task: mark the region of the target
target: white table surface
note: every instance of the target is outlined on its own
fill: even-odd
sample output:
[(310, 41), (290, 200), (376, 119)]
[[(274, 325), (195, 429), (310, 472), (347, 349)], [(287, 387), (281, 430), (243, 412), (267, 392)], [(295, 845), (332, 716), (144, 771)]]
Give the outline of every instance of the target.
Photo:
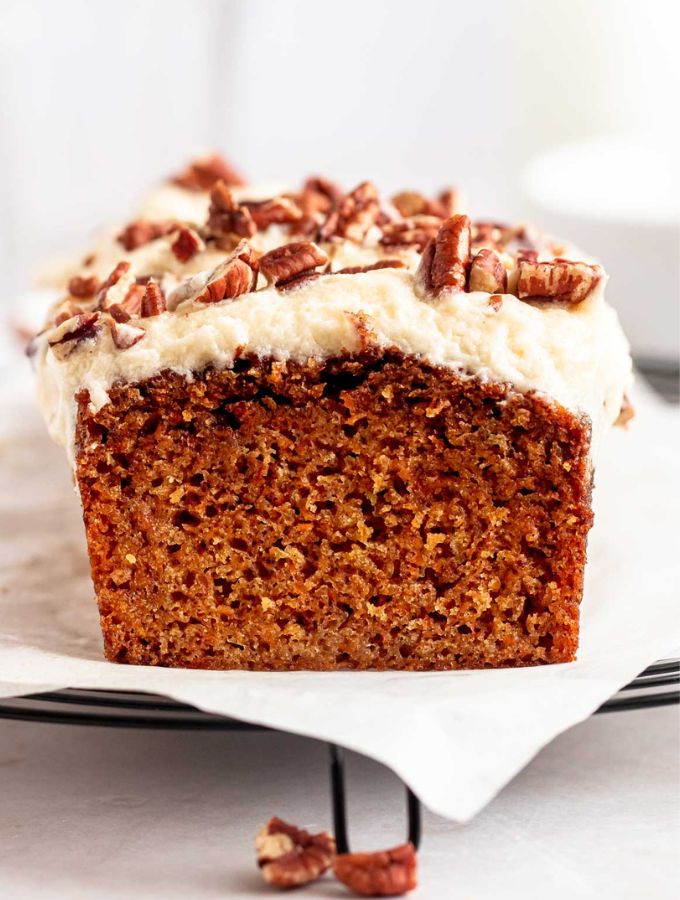
[[(273, 733), (224, 733), (131, 731), (0, 721), (0, 898), (192, 898), (280, 896), (264, 886), (253, 863), (252, 837), (260, 825), (274, 813), (302, 826), (330, 827), (326, 746), (309, 740)], [(426, 813), (420, 860), (420, 887), (413, 897), (482, 900), (486, 898), (620, 898), (662, 900), (680, 897), (680, 720), (676, 707), (596, 716), (557, 739), (471, 823), (460, 826)], [(357, 849), (378, 849), (401, 842), (405, 825), (402, 790), (393, 774), (364, 758), (348, 757), (351, 838)], [(295, 896), (307, 898), (350, 896), (329, 877)]]

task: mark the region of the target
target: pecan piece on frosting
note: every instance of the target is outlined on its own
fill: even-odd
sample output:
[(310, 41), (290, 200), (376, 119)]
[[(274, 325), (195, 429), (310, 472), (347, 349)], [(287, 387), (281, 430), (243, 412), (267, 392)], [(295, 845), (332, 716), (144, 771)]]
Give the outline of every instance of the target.
[(378, 221), (381, 212), (377, 188), (370, 182), (363, 182), (341, 199), (336, 208), (331, 211), (319, 232), (319, 240), (324, 241), (337, 236), (360, 244), (364, 239), (369, 229)]
[(518, 255), (518, 269), (517, 292), (520, 299), (526, 300), (549, 301), (575, 305), (586, 299), (603, 277), (603, 271), (600, 266), (566, 260), (558, 258), (550, 261), (540, 262), (527, 258), (526, 254)]
[(255, 842), (257, 861), (266, 882), (276, 887), (287, 888), (304, 885), (314, 881), (321, 877), (332, 864), (336, 851), (334, 838), (326, 831), (313, 835), (274, 816), (256, 835)]
[(231, 192), (224, 181), (220, 180), (212, 188), (210, 194), (210, 204), (207, 225), (215, 233), (225, 235), (234, 235), (244, 238), (252, 237), (257, 232), (257, 227), (250, 211), (247, 207), (237, 204)]
[(312, 241), (297, 241), (274, 249), (263, 255), (259, 261), (260, 270), (269, 284), (278, 285), (304, 273), (312, 271), (320, 265), (326, 265), (329, 261), (328, 255)]
[(104, 308), (112, 317), (116, 321), (122, 323), (129, 321), (132, 317), (140, 314), (144, 295), (146, 289), (145, 285), (136, 283), (131, 285), (125, 296), (121, 301), (110, 303), (104, 303)]
[(69, 356), (77, 346), (83, 342), (96, 337), (100, 327), (100, 315), (98, 311), (82, 313), (69, 318), (59, 325), (54, 331), (52, 337), (48, 338), (48, 342), (56, 357), (61, 360)]
[(92, 297), (96, 294), (99, 288), (100, 284), (98, 277), (94, 275), (90, 276), (73, 276), (68, 283), (68, 293), (73, 297), (81, 299)]
[(436, 236), (442, 224), (441, 218), (430, 215), (416, 215), (402, 221), (386, 223), (383, 227), (380, 244), (387, 247), (404, 246), (415, 246), (421, 253), (428, 242)]
[(615, 426), (627, 427), (628, 423), (635, 417), (635, 410), (629, 398), (628, 394), (624, 393), (620, 410), (618, 415), (614, 423)]
[(421, 295), (437, 296), (445, 289), (460, 292), (465, 290), (470, 259), (470, 219), (464, 215), (454, 215), (443, 222), (436, 236), (425, 248), (415, 276), (416, 287)]
[(274, 224), (289, 224), (297, 222), (303, 217), (303, 213), (299, 206), (290, 198), (281, 196), (262, 201), (243, 201), (242, 206), (248, 210), (257, 228), (262, 230)]
[(156, 316), (166, 311), (167, 307), (165, 296), (158, 283), (154, 280), (150, 279), (145, 288), (141, 301), (140, 315), (145, 318)]
[(131, 223), (117, 236), (116, 240), (129, 252), (134, 250), (152, 241), (169, 234), (177, 228), (176, 224), (172, 222), (154, 222), (143, 220), (138, 220)]
[(138, 342), (146, 335), (145, 329), (138, 327), (115, 321), (109, 322), (113, 342), (117, 349), (124, 350), (128, 349)]
[(447, 218), (456, 213), (460, 204), (457, 192), (452, 187), (442, 191), (437, 198), (433, 200), (416, 191), (403, 191), (395, 195), (391, 201), (399, 213), (405, 218), (410, 218), (420, 215), (433, 216), (440, 219)]
[(172, 179), (172, 183), (186, 189), (201, 192), (210, 190), (216, 182), (221, 181), (228, 185), (241, 186), (246, 183), (241, 174), (219, 154), (214, 154), (203, 158), (195, 160), (189, 164), (185, 170)]
[(98, 304), (101, 307), (105, 302), (109, 289), (115, 285), (125, 276), (129, 273), (131, 267), (129, 261), (120, 261), (114, 268), (107, 278), (99, 287), (96, 296)]
[(371, 853), (349, 853), (336, 856), (332, 866), (336, 879), (361, 896), (390, 896), (403, 895), (417, 886), (417, 860), (414, 846), (409, 842), (392, 849)]
[(218, 302), (225, 299), (232, 299), (254, 290), (257, 280), (258, 264), (247, 241), (243, 240), (226, 259), (213, 269), (204, 285), (194, 298), (195, 302), (208, 304)]
[(205, 245), (198, 233), (193, 229), (189, 227), (181, 227), (171, 246), (171, 250), (179, 262), (186, 263), (196, 255), (205, 249)]
[(481, 249), (471, 260), (469, 275), (469, 291), (485, 292), (490, 294), (505, 293), (507, 289), (507, 274), (499, 256), (495, 251), (488, 249)]
[(372, 264), (361, 266), (352, 266), (343, 268), (331, 274), (360, 274), (382, 269), (391, 268), (406, 268), (406, 264), (402, 260), (396, 259), (384, 259)]
[(307, 178), (301, 191), (292, 195), (303, 215), (295, 225), (293, 229), (296, 234), (313, 235), (317, 233), (320, 225), (340, 203), (343, 195), (341, 189), (331, 181), (319, 176)]

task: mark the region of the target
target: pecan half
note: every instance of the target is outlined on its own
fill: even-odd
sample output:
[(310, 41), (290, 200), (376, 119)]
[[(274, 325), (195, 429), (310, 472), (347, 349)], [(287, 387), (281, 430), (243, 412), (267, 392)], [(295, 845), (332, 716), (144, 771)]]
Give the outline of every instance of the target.
[(430, 240), (436, 236), (442, 224), (441, 218), (430, 215), (417, 215), (403, 221), (386, 223), (383, 227), (380, 242), (382, 246), (392, 247), (397, 246), (415, 246), (421, 253)]
[(251, 237), (256, 233), (257, 228), (250, 211), (247, 207), (237, 204), (225, 182), (220, 180), (212, 188), (210, 194), (210, 204), (207, 224), (209, 229), (217, 234), (228, 235), (235, 235), (246, 238)]
[(314, 243), (309, 241), (297, 241), (274, 249), (263, 255), (259, 261), (260, 270), (269, 284), (277, 285), (303, 273), (311, 271), (317, 267), (329, 263), (329, 257), (323, 250)]
[(117, 349), (124, 350), (128, 349), (137, 343), (144, 337), (146, 333), (144, 329), (139, 327), (113, 321), (109, 322), (113, 342)]
[(164, 294), (157, 282), (152, 279), (150, 279), (145, 288), (141, 301), (140, 315), (145, 318), (156, 316), (166, 311), (167, 307)]
[(345, 267), (331, 274), (360, 274), (382, 269), (391, 268), (406, 268), (405, 264), (402, 260), (396, 259), (385, 259), (369, 265)]
[(206, 303), (214, 303), (226, 299), (233, 299), (243, 294), (254, 290), (257, 279), (258, 264), (254, 257), (252, 250), (246, 241), (242, 241), (232, 253), (221, 263), (212, 270), (204, 286), (194, 298), (195, 302)]
[(519, 256), (517, 290), (519, 298), (525, 300), (550, 301), (574, 305), (585, 300), (603, 277), (603, 271), (600, 266), (560, 259), (544, 262), (529, 261), (525, 256)]
[(459, 292), (465, 290), (470, 259), (470, 219), (464, 215), (454, 215), (442, 223), (436, 236), (426, 247), (415, 275), (416, 289), (423, 295), (437, 296), (445, 289)]
[(414, 846), (410, 842), (389, 850), (372, 853), (354, 853), (337, 855), (333, 863), (333, 873), (339, 881), (361, 896), (380, 896), (401, 895), (417, 887), (417, 864)]
[(71, 296), (83, 299), (94, 296), (98, 291), (100, 284), (98, 277), (94, 276), (73, 276), (68, 283), (68, 291)]
[(331, 865), (335, 854), (335, 841), (328, 831), (313, 835), (274, 816), (259, 832), (255, 839), (255, 847), (257, 854), (257, 861), (266, 882), (277, 887), (288, 888), (307, 884), (320, 878)]
[(485, 292), (490, 294), (505, 293), (507, 286), (507, 274), (499, 256), (495, 251), (488, 249), (481, 249), (473, 258), (470, 265), (469, 278), (469, 291), (476, 291)]
[(182, 263), (188, 262), (191, 258), (205, 249), (205, 245), (201, 238), (194, 229), (187, 227), (182, 227), (179, 231), (176, 238), (171, 245), (171, 249), (176, 258)]
[(306, 271), (287, 280), (277, 283), (276, 286), (277, 290), (287, 292), (298, 288), (311, 282), (319, 279), (323, 277), (324, 273), (313, 271)]
[(299, 206), (292, 199), (282, 196), (263, 201), (243, 201), (242, 206), (248, 210), (257, 228), (262, 230), (273, 224), (289, 224), (297, 222), (303, 217), (303, 213)]
[(214, 154), (191, 162), (184, 171), (172, 179), (173, 183), (188, 190), (199, 191), (209, 191), (215, 183), (221, 180), (227, 185), (238, 186), (247, 184), (241, 174), (228, 162), (221, 155)]
[(177, 224), (170, 222), (152, 222), (144, 220), (138, 220), (128, 225), (117, 237), (117, 241), (128, 251), (132, 251), (150, 242), (166, 235), (177, 229)]
[(319, 231), (319, 240), (324, 241), (329, 240), (333, 237), (340, 237), (358, 243), (363, 241), (369, 229), (377, 222), (381, 212), (377, 188), (370, 182), (363, 182), (339, 201), (336, 209), (332, 210)]
[(59, 326), (52, 338), (48, 338), (48, 342), (57, 358), (62, 360), (69, 356), (77, 346), (85, 341), (95, 338), (100, 328), (100, 313), (96, 311), (84, 313), (71, 317)]

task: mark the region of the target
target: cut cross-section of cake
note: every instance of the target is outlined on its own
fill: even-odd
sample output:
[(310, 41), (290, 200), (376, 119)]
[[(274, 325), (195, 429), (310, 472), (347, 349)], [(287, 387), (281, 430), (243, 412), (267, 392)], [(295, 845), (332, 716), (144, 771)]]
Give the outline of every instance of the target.
[(596, 445), (619, 416), (631, 375), (630, 354), (615, 313), (605, 302), (603, 268), (525, 228), (472, 221), (453, 211), (451, 191), (434, 202), (408, 191), (386, 206), (368, 182), (344, 196), (315, 178), (300, 192), (249, 202), (242, 192), (238, 201), (223, 182), (215, 183), (205, 223), (175, 221), (126, 254), (110, 273), (81, 272), (33, 344), (42, 406), (53, 435), (67, 447), (81, 498), (106, 655), (119, 662), (222, 669), (436, 669), (513, 666), (570, 661), (576, 656)]

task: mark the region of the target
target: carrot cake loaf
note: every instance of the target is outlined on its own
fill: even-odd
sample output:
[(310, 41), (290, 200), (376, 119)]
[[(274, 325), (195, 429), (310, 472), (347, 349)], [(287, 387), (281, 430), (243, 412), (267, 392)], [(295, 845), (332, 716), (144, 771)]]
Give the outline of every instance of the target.
[(440, 669), (534, 665), (572, 660), (576, 655), (595, 451), (606, 429), (627, 416), (625, 394), (632, 374), (628, 348), (614, 311), (604, 300), (606, 276), (599, 264), (527, 227), (470, 220), (452, 190), (431, 198), (408, 190), (385, 202), (369, 181), (346, 193), (324, 178), (309, 178), (300, 189), (251, 190), (225, 161), (212, 157), (194, 164), (150, 197), (141, 216), (101, 242), (73, 271), (30, 349), (38, 375), (40, 402), (51, 433), (67, 450), (81, 500), (106, 656), (117, 662), (219, 669)]

